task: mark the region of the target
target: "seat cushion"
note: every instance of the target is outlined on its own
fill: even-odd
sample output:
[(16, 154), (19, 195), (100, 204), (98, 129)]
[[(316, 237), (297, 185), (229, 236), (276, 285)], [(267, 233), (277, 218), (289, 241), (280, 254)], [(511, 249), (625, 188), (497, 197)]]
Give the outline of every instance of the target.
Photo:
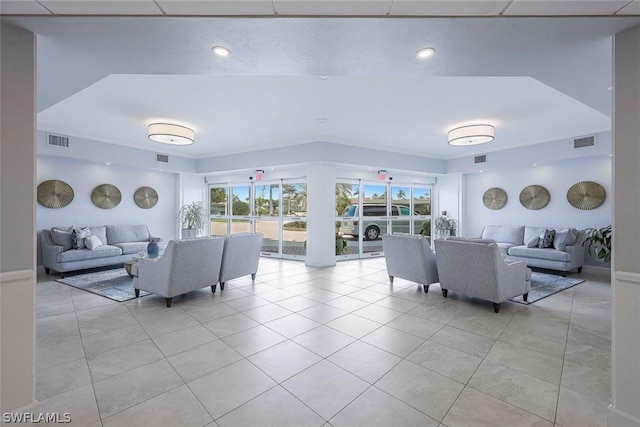
[(538, 237), (546, 231), (546, 227), (525, 226), (523, 243), (525, 244), (535, 237)]
[(117, 247), (109, 245), (103, 245), (93, 250), (87, 249), (73, 249), (62, 252), (57, 255), (57, 262), (64, 262), (81, 261), (122, 255), (122, 250)]
[(488, 225), (484, 227), (482, 234), (482, 239), (492, 239), (499, 243), (509, 243), (515, 245), (522, 245), (524, 242), (524, 226), (500, 225)]
[(524, 245), (519, 246), (515, 246), (508, 249), (508, 255), (513, 256), (526, 257), (538, 259), (566, 262), (571, 260), (571, 255), (566, 252), (556, 250), (552, 248), (528, 248)]
[[(136, 254), (141, 251), (147, 253), (147, 247), (150, 242), (131, 242), (117, 243), (112, 246), (118, 247), (122, 250), (122, 254)], [(166, 242), (158, 242), (159, 250), (161, 252), (163, 252), (166, 246)]]

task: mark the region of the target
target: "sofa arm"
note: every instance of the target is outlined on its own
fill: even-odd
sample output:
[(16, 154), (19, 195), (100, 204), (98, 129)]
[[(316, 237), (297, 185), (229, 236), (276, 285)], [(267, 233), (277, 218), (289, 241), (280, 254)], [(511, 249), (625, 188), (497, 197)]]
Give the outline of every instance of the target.
[(499, 269), (499, 277), (498, 281), (500, 285), (498, 291), (499, 302), (530, 292), (530, 280), (527, 280), (528, 276), (526, 263), (521, 261), (517, 261), (515, 262), (505, 262), (505, 265)]
[(56, 268), (57, 264), (57, 254), (64, 252), (63, 246), (56, 245), (52, 240), (47, 229), (41, 232), (41, 250), (42, 254), (43, 264), (46, 268)]
[(140, 289), (166, 297), (171, 297), (168, 295), (169, 289), (169, 276), (170, 260), (163, 257), (159, 257), (154, 259), (146, 258), (142, 258), (138, 260), (138, 276), (134, 278), (133, 288)]
[(570, 268), (579, 268), (584, 265), (585, 253), (586, 249), (581, 242), (573, 245), (569, 245), (565, 247), (565, 252), (570, 254)]

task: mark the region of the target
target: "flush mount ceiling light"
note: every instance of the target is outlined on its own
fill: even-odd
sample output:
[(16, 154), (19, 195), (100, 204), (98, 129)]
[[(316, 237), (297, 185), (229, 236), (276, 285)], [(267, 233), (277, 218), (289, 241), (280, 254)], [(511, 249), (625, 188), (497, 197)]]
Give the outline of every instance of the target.
[(477, 124), (475, 125), (471, 125), (463, 126), (452, 129), (448, 132), (448, 141), (449, 145), (458, 146), (464, 146), (481, 144), (493, 141), (495, 129), (493, 125), (483, 124)]
[(435, 54), (435, 49), (430, 47), (426, 48), (423, 48), (416, 52), (416, 58), (422, 60), (427, 59), (431, 57)]
[(212, 48), (212, 52), (217, 56), (225, 58), (230, 56), (231, 55), (231, 51), (227, 48), (223, 46), (215, 46)]
[(195, 135), (193, 130), (183, 126), (179, 125), (164, 123), (153, 123), (148, 126), (148, 136), (151, 140), (162, 143), (176, 145), (190, 145), (194, 143), (194, 137)]

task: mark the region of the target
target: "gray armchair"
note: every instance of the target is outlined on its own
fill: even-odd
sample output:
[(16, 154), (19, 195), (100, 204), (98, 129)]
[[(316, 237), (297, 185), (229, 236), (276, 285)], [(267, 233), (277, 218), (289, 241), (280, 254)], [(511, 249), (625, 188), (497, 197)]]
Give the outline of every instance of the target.
[(492, 301), (495, 313), (499, 312), (501, 303), (511, 298), (522, 295), (526, 302), (531, 286), (531, 271), (524, 262), (509, 262), (504, 259), (497, 244), (492, 241), (446, 239), (448, 240), (436, 240), (435, 244), (440, 282), (443, 295), (446, 299), (449, 290), (460, 292), (466, 295)]
[(224, 243), (224, 238), (200, 238), (187, 240), (169, 241), (163, 255), (154, 259), (143, 258), (138, 261), (137, 275), (133, 281), (133, 287), (138, 298), (140, 289), (165, 297), (167, 307), (171, 307), (172, 297), (208, 286), (215, 292), (216, 285), (219, 277)]
[(382, 239), (383, 241), (383, 248), (390, 282), (393, 284), (394, 276), (407, 280), (415, 282), (423, 285), (424, 293), (428, 292), (429, 285), (439, 281), (436, 257), (426, 239), (420, 236), (393, 234), (384, 234)]
[(233, 234), (225, 236), (223, 253), (219, 279), (221, 290), (224, 290), (225, 282), (240, 277), (251, 274), (251, 280), (255, 280), (259, 262), (263, 235), (259, 233), (253, 234), (245, 233)]

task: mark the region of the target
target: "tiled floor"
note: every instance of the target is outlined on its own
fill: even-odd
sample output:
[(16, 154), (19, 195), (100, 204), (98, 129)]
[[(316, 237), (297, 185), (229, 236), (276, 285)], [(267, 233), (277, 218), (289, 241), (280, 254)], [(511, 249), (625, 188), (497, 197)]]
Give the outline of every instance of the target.
[(255, 284), (249, 277), (228, 282), (225, 290), (212, 294), (208, 288), (175, 299), (172, 308), (165, 308), (164, 299), (153, 295), (121, 304), (53, 281), (56, 275), (39, 277), (37, 299), (37, 397), (44, 411), (70, 412), (74, 426), (380, 426), (577, 426), (604, 425), (610, 393), (610, 285), (606, 278), (583, 275), (587, 282), (529, 306), (506, 302), (497, 315), (488, 302), (466, 298), (451, 291), (445, 300), (436, 285), (425, 295), (420, 286), (398, 279), (390, 287), (383, 259), (341, 262), (333, 268), (311, 269), (298, 262), (262, 259)]

